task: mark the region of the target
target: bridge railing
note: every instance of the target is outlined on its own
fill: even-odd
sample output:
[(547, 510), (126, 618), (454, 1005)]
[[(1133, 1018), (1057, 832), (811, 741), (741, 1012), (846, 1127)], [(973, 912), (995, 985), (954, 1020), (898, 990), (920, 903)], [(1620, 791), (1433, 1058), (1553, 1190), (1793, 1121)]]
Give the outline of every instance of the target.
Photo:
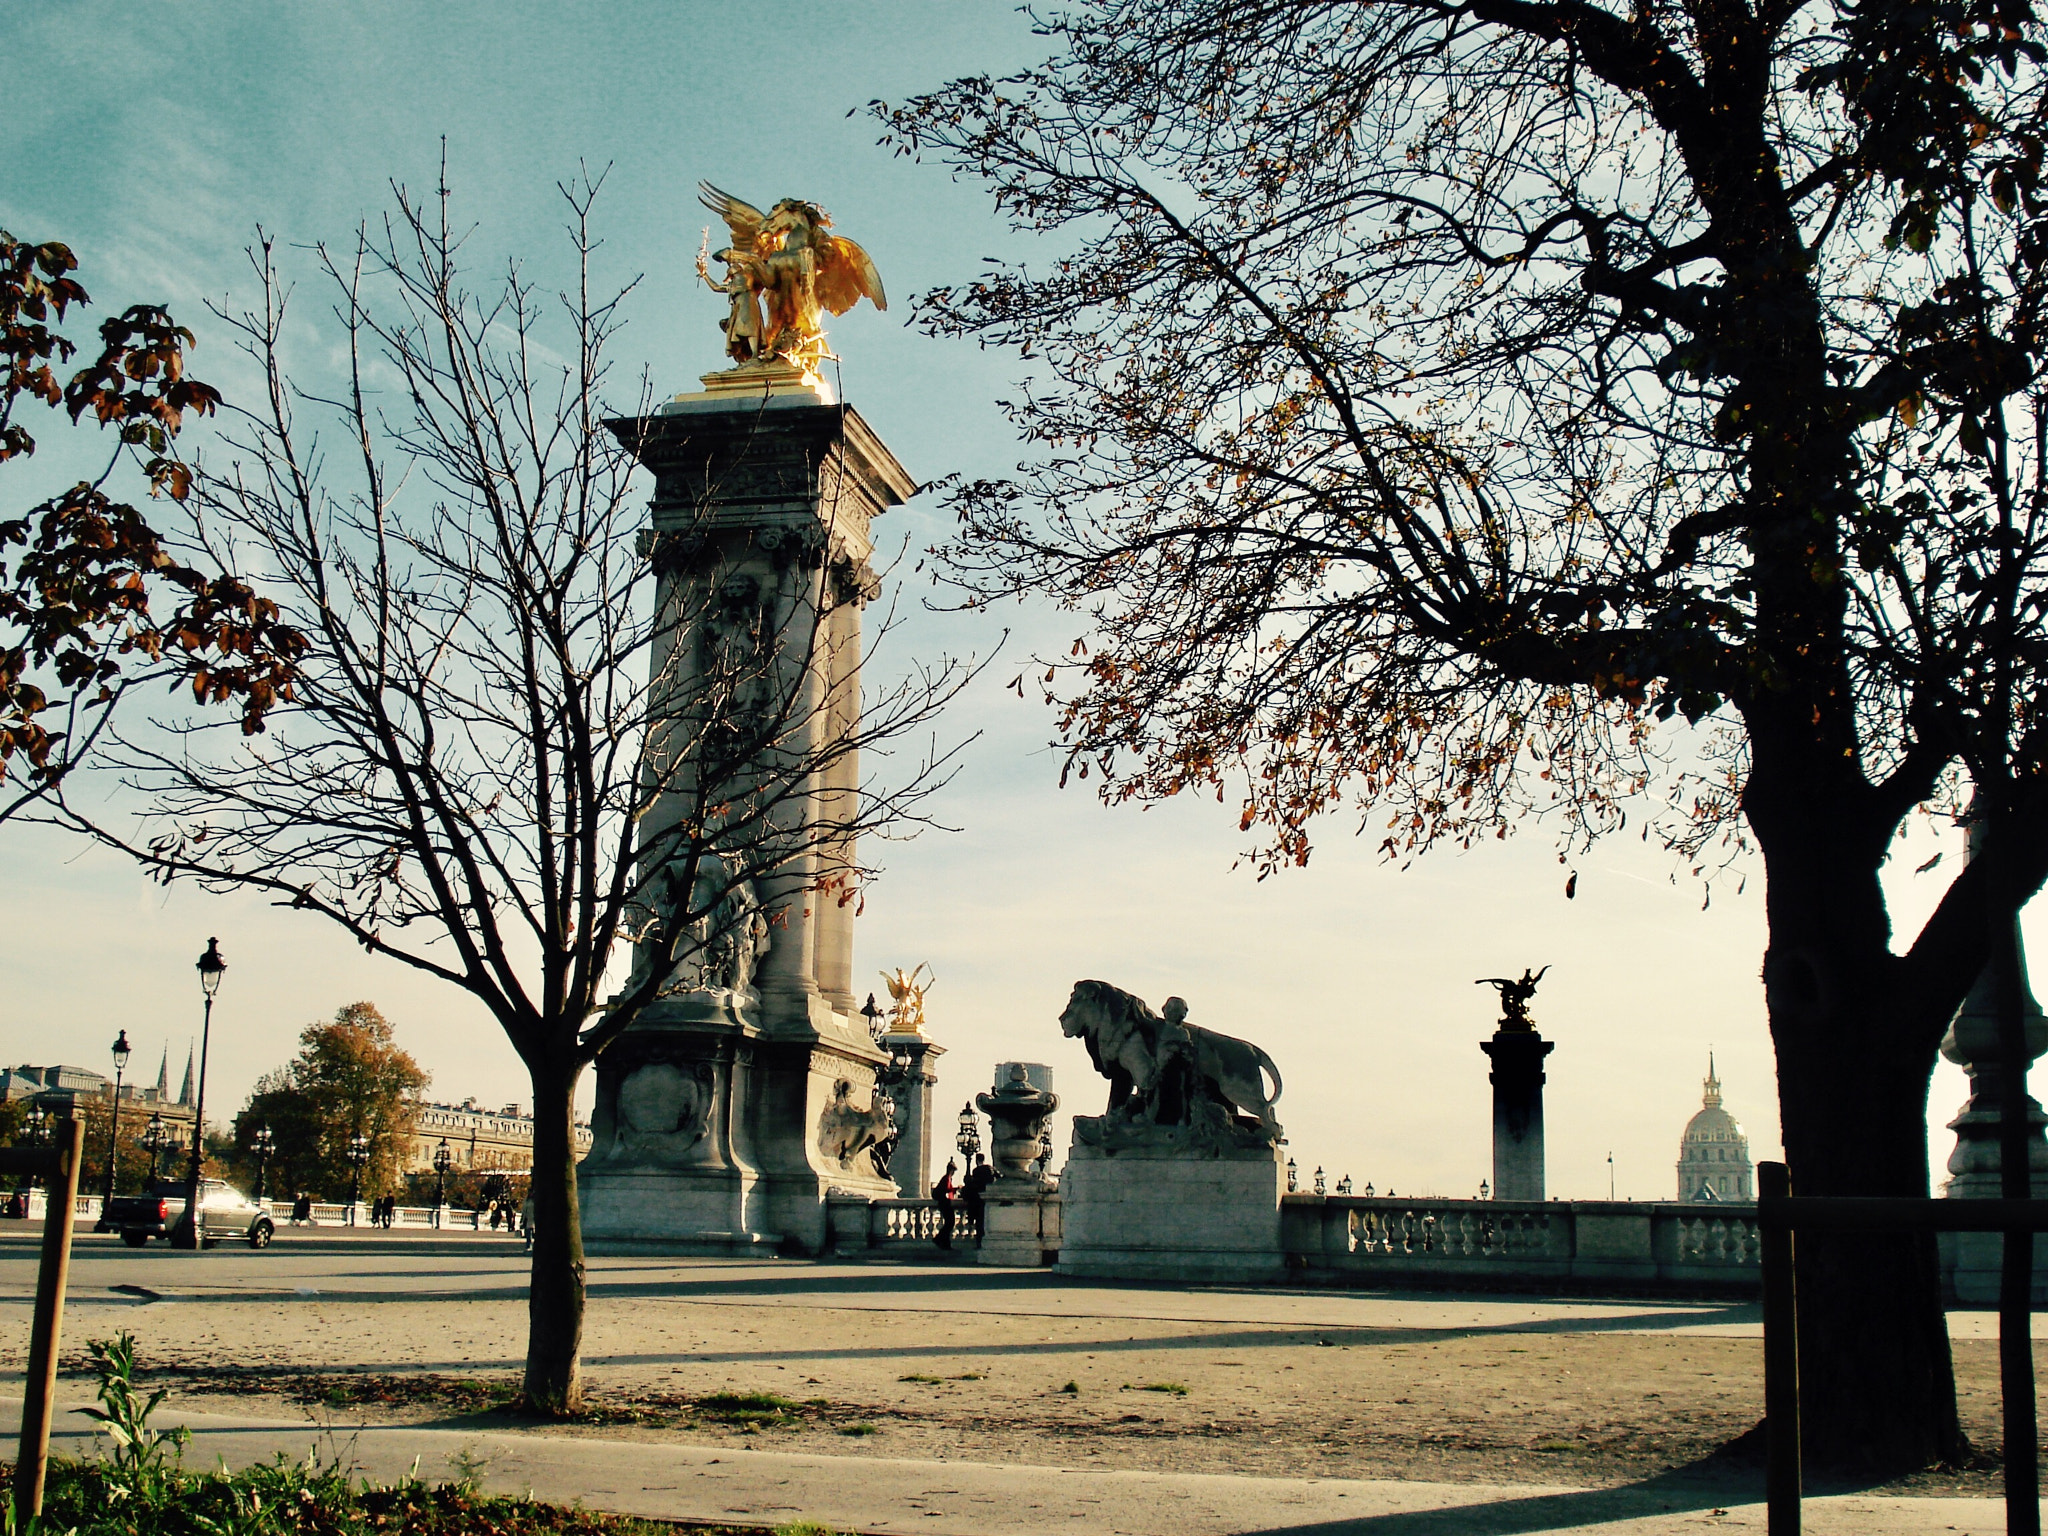
[(1309, 1283), (1345, 1284), (1569, 1280), (1700, 1286), (1753, 1290), (1760, 1287), (1760, 1246), (1755, 1205), (1594, 1201), (1520, 1202), (1291, 1194), (1282, 1199), (1282, 1245), (1290, 1269)]

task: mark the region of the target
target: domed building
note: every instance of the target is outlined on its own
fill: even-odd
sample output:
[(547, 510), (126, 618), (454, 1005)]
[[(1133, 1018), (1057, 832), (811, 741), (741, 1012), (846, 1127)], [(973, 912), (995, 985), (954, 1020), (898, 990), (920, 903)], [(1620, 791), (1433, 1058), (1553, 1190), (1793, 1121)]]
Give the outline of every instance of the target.
[(1678, 1198), (1682, 1201), (1723, 1202), (1753, 1200), (1753, 1168), (1746, 1139), (1738, 1122), (1722, 1107), (1721, 1086), (1710, 1055), (1709, 1075), (1704, 1082), (1703, 1108), (1691, 1118), (1682, 1136), (1678, 1170)]

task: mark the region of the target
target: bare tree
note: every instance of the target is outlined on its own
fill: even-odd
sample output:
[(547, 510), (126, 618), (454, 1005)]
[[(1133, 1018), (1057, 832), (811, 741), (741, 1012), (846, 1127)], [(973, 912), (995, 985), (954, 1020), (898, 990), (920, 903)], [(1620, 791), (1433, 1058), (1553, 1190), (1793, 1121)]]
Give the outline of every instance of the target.
[[(2048, 867), (2047, 420), (2041, 30), (2030, 5), (1995, 0), (1937, 6), (1392, 0), (1100, 0), (1047, 21), (1057, 54), (1021, 77), (967, 79), (880, 113), (896, 145), (977, 178), (1046, 252), (927, 296), (920, 312), (932, 331), (1015, 347), (1040, 369), (1011, 412), (1041, 456), (1014, 479), (964, 486), (949, 569), (971, 603), (1046, 593), (1084, 616), (1081, 640), (1046, 673), (1070, 767), (1113, 800), (1234, 791), (1263, 872), (1307, 859), (1318, 818), (1352, 809), (1390, 857), (1506, 831), (1525, 812), (1553, 812), (1577, 841), (1647, 821), (1704, 876), (1736, 845), (1762, 853), (1770, 934), (1764, 969), (1786, 1151), (1802, 1193), (1926, 1195), (1926, 1088), (1945, 1025)], [(1896, 1468), (1963, 1456), (1932, 1242), (1815, 1237), (1800, 1247), (1809, 1442), (1822, 1460)], [(1981, 849), (1912, 942), (1896, 950), (1879, 873), (1908, 816), (1957, 810), (1967, 781), (1995, 805)]]
[[(266, 384), (262, 407), (229, 415), (225, 460), (195, 476), (196, 539), (256, 556), (308, 643), (295, 696), (260, 741), (231, 737), (201, 718), (124, 731), (114, 752), (141, 815), (133, 826), (71, 813), (164, 878), (260, 890), (338, 924), (362, 944), (472, 993), (498, 1020), (529, 1072), (536, 1107), (532, 1193), (537, 1209), (524, 1400), (537, 1413), (577, 1407), (584, 1284), (571, 1104), (582, 1071), (657, 997), (694, 986), (773, 911), (741, 895), (798, 884), (801, 900), (852, 900), (868, 874), (859, 839), (916, 830), (951, 754), (913, 752), (885, 789), (858, 779), (860, 754), (889, 755), (934, 718), (972, 670), (945, 660), (859, 698), (857, 669), (826, 665), (827, 629), (839, 604), (865, 600), (801, 564), (735, 614), (720, 579), (659, 580), (682, 560), (719, 560), (717, 539), (691, 538), (693, 509), (665, 509), (662, 538), (648, 531), (631, 449), (650, 408), (644, 382), (630, 412), (608, 422), (603, 403), (622, 293), (592, 295), (590, 213), (596, 185), (565, 186), (577, 278), (552, 304), (515, 267), (485, 296), (467, 288), (446, 208), (398, 195), (394, 213), (344, 257), (318, 256), (334, 292), (343, 385), (327, 399), (295, 389), (286, 359), (288, 298), (267, 241), (253, 254), (264, 302), (227, 319)], [(324, 440), (305, 416), (339, 427)]]

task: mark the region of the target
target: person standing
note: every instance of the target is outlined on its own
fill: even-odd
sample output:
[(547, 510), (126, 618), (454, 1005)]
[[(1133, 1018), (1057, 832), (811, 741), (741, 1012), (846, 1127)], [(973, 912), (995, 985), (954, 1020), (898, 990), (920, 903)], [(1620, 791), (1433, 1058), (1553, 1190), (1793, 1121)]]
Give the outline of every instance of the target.
[(995, 1178), (995, 1172), (988, 1162), (985, 1154), (977, 1153), (972, 1167), (965, 1178), (963, 1188), (965, 1214), (972, 1225), (977, 1246), (980, 1246), (984, 1226), (985, 1196), (986, 1190)]
[(950, 1250), (957, 1217), (958, 1186), (956, 1182), (957, 1162), (949, 1160), (939, 1181), (932, 1187), (931, 1196), (938, 1203), (940, 1222), (935, 1241), (940, 1248)]

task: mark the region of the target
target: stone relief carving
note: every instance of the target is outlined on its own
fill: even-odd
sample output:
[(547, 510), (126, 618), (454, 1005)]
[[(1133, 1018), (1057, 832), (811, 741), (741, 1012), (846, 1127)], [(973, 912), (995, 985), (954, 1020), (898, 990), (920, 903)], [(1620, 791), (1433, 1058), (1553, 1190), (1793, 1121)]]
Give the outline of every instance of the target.
[(715, 1093), (715, 1075), (711, 1064), (700, 1062), (687, 1067), (667, 1062), (652, 1062), (627, 1073), (618, 1087), (616, 1132), (609, 1160), (660, 1163), (677, 1162), (708, 1135)]
[(1093, 1063), (1110, 1082), (1109, 1106), (1102, 1117), (1075, 1120), (1076, 1139), (1106, 1145), (1172, 1142), (1198, 1146), (1269, 1146), (1278, 1142), (1283, 1131), (1272, 1110), (1283, 1086), (1276, 1063), (1256, 1044), (1186, 1022), (1187, 1004), (1171, 997), (1157, 1015), (1142, 999), (1102, 981), (1086, 980), (1076, 983), (1060, 1022), (1064, 1035), (1084, 1040)]
[(827, 1159), (836, 1160), (842, 1170), (852, 1171), (854, 1158), (887, 1141), (892, 1147), (895, 1131), (894, 1104), (886, 1094), (870, 1093), (870, 1105), (863, 1110), (852, 1103), (853, 1083), (842, 1077), (834, 1083), (832, 1099), (821, 1113), (818, 1130), (819, 1149)]
[[(734, 875), (727, 861), (713, 851), (700, 854), (694, 890), (688, 908), (701, 914), (687, 926), (691, 943), (673, 973), (672, 990), (720, 992), (750, 999), (753, 979), (763, 955), (771, 948), (771, 927), (750, 879)], [(682, 902), (679, 871), (671, 866), (667, 896), (671, 911)]]

